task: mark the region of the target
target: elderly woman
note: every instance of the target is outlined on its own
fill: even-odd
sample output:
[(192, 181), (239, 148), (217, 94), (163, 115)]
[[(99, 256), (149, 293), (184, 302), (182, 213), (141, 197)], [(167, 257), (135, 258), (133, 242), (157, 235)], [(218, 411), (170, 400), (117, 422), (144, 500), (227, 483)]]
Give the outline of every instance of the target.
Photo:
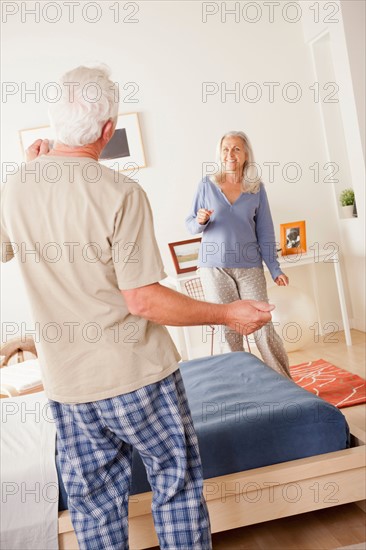
[[(263, 265), (264, 260), (275, 283), (280, 286), (287, 286), (289, 279), (281, 270), (277, 259), (273, 224), (264, 184), (258, 178), (251, 145), (247, 136), (242, 132), (233, 131), (226, 134), (219, 140), (217, 154), (220, 165), (219, 171), (213, 176), (203, 178), (198, 187), (193, 203), (191, 212), (186, 221), (187, 228), (192, 234), (203, 233), (199, 259), (199, 271), (206, 299), (212, 302), (225, 303), (239, 299), (268, 301)], [(275, 331), (272, 322), (268, 324), (254, 334), (254, 339), (265, 363), (278, 372), (290, 378), (288, 358), (281, 339)], [(231, 351), (243, 351), (242, 337), (225, 326), (225, 339)]]

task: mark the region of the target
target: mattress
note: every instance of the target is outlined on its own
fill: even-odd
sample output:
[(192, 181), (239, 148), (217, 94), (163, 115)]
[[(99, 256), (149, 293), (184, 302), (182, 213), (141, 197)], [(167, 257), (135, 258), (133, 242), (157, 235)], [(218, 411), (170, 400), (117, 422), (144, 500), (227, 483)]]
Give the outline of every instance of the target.
[[(337, 408), (298, 386), (293, 382), (278, 374), (253, 355), (245, 352), (236, 352), (210, 357), (202, 358), (181, 363), (181, 372), (198, 438), (205, 479), (223, 475), (345, 449), (350, 445), (349, 429), (344, 416)], [(151, 490), (144, 467), (138, 452), (134, 450), (133, 459), (131, 495)], [(60, 475), (60, 511), (67, 508), (67, 499)]]

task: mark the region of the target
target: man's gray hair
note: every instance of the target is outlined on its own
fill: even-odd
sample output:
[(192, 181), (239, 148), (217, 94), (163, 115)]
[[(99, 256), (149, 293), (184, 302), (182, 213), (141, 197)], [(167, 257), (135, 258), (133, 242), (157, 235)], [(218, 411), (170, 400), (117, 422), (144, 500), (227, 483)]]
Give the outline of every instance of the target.
[(60, 100), (52, 104), (49, 109), (49, 115), (56, 141), (72, 147), (82, 146), (97, 141), (101, 135), (104, 124), (109, 120), (116, 122), (118, 114), (119, 102), (119, 94), (118, 85), (109, 79), (110, 71), (106, 64), (93, 67), (80, 66), (64, 74), (60, 80), (62, 92)]

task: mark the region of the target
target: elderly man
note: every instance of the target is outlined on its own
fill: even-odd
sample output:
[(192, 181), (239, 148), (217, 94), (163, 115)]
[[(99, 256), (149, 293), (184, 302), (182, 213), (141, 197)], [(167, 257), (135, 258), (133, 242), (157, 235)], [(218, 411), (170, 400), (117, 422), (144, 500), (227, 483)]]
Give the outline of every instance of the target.
[[(128, 504), (132, 446), (137, 448), (145, 465), (153, 492), (152, 511), (161, 549), (211, 549), (209, 518), (202, 494), (203, 481), (198, 446), (178, 365), (179, 356), (164, 325), (225, 324), (245, 334), (255, 331), (269, 321), (272, 307), (266, 303), (243, 301), (220, 305), (196, 301), (158, 284), (165, 276), (155, 237), (149, 201), (141, 187), (125, 176), (98, 163), (99, 155), (113, 135), (118, 111), (117, 90), (105, 68), (79, 67), (63, 76), (61, 83), (63, 94), (61, 100), (53, 105), (50, 115), (56, 141), (51, 152), (46, 141), (38, 140), (28, 151), (29, 162), (5, 184), (3, 199), (2, 238), (2, 262), (17, 256), (29, 297), (34, 319), (40, 328), (40, 340), (37, 344), (46, 395), (49, 399), (57, 430), (63, 479), (68, 493), (70, 514), (81, 550), (128, 549)], [(84, 92), (92, 86), (98, 91), (93, 100)]]

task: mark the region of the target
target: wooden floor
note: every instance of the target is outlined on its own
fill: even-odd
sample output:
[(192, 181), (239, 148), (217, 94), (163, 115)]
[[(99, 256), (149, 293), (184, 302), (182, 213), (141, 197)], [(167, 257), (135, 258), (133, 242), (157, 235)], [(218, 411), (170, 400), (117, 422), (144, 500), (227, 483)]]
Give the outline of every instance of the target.
[(325, 550), (329, 550), (364, 542), (366, 550), (366, 531), (365, 522), (366, 514), (355, 504), (348, 504), (281, 519), (213, 535), (213, 550)]
[[(366, 549), (366, 514), (355, 504), (348, 504), (273, 521), (220, 533), (213, 535), (213, 550), (329, 550), (365, 542)], [(289, 354), (290, 366), (307, 361), (322, 359), (329, 361), (338, 366), (366, 378), (365, 353), (365, 334), (361, 332), (352, 330), (353, 347), (346, 347), (343, 333), (337, 333), (313, 343), (305, 349)]]

